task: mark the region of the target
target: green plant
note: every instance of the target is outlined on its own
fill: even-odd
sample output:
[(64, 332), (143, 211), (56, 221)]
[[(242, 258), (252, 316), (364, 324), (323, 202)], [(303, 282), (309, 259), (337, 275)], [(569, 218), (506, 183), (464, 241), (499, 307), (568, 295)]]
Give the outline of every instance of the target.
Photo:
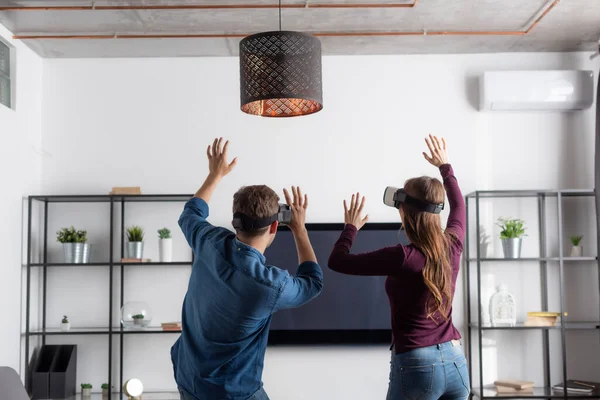
[(101, 389), (106, 390), (110, 389), (109, 388), (109, 387), (108, 383), (104, 383), (101, 385)]
[(502, 239), (511, 239), (520, 238), (526, 236), (525, 232), (524, 221), (520, 219), (506, 218), (499, 218), (497, 225), (501, 228), (500, 237)]
[(128, 241), (133, 242), (142, 242), (144, 237), (144, 231), (142, 227), (135, 225), (130, 227), (126, 230)]
[(57, 241), (61, 243), (85, 243), (87, 240), (87, 230), (77, 230), (72, 226), (69, 228), (63, 228), (57, 232)]
[(144, 315), (142, 314), (136, 314), (138, 315), (134, 315), (131, 317), (135, 320), (142, 319), (144, 319)]
[(88, 383), (82, 383), (81, 386), (82, 389), (92, 389), (92, 384)]
[(64, 317), (63, 315), (62, 323), (69, 323), (68, 318), (66, 315)]
[(582, 241), (583, 237), (582, 235), (578, 236), (570, 236), (570, 240), (573, 246), (579, 246), (580, 242)]
[(158, 230), (159, 238), (162, 239), (170, 239), (171, 237), (171, 233), (170, 229), (166, 228), (163, 228)]

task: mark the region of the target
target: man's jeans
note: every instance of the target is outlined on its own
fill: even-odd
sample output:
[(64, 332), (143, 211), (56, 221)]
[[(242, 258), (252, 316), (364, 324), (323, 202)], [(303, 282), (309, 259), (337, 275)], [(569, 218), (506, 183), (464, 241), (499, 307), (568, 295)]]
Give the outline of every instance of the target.
[[(249, 398), (247, 399), (250, 400), (270, 400), (263, 388), (261, 388)], [(181, 399), (182, 400), (194, 400), (193, 398), (182, 391), (180, 391)]]

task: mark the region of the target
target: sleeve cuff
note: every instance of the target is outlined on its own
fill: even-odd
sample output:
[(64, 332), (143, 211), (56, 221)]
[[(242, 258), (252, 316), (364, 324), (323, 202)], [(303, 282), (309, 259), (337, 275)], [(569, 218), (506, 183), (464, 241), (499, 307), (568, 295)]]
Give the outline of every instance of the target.
[(453, 174), (453, 170), (451, 164), (444, 164), (439, 167), (440, 172), (444, 177)]

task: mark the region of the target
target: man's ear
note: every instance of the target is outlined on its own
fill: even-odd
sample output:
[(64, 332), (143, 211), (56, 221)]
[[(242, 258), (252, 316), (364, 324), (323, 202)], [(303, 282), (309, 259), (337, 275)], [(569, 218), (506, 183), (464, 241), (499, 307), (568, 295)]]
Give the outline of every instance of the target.
[(278, 221), (274, 221), (270, 226), (269, 228), (269, 232), (270, 234), (274, 234), (278, 231), (277, 230), (279, 223)]

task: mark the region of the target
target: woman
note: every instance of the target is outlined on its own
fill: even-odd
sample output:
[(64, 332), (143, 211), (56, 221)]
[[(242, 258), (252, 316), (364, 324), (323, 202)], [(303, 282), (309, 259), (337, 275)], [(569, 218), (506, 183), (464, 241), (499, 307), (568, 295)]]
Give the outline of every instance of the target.
[[(466, 361), (459, 339), (460, 335), (452, 322), (452, 301), (459, 269), (466, 223), (465, 204), (452, 168), (448, 162), (445, 140), (430, 135), (426, 142), (431, 154), (423, 153), (426, 160), (440, 170), (444, 185), (437, 179), (428, 177), (413, 178), (406, 181), (403, 192), (414, 200), (397, 204), (405, 232), (411, 243), (406, 246), (400, 245), (362, 254), (350, 255), (350, 249), (358, 231), (368, 220), (368, 216), (361, 217), (365, 201), (359, 194), (353, 195), (349, 205), (344, 201), (346, 225), (329, 258), (329, 267), (334, 271), (354, 275), (376, 275), (387, 276), (386, 287), (391, 309), (391, 323), (393, 335), (392, 354), (388, 400), (409, 399), (415, 400), (432, 399), (467, 399), (470, 385)], [(450, 211), (445, 232), (442, 228), (439, 214), (423, 211), (429, 205), (444, 203), (444, 186), (447, 192)], [(419, 208), (419, 204), (427, 205)]]

